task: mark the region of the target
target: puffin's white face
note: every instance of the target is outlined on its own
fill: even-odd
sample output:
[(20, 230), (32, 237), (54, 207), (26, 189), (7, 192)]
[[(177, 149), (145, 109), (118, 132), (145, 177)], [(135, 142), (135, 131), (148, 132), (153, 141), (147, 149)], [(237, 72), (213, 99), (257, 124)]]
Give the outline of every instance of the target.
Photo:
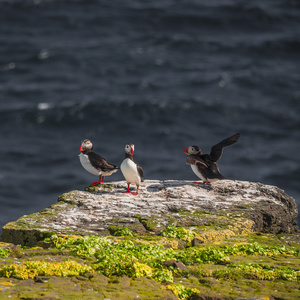
[(80, 151), (92, 150), (93, 146), (92, 142), (90, 140), (86, 139), (82, 142), (82, 143), (79, 150)]
[(190, 155), (195, 155), (199, 153), (200, 152), (200, 148), (197, 146), (190, 146), (186, 148), (182, 151), (186, 154), (188, 155), (192, 154)]
[(199, 149), (195, 148), (197, 147), (191, 146), (189, 148), (189, 153), (192, 154), (197, 154), (199, 151)]
[(133, 155), (134, 153), (134, 144), (126, 144), (125, 148), (125, 152), (128, 154), (129, 154)]

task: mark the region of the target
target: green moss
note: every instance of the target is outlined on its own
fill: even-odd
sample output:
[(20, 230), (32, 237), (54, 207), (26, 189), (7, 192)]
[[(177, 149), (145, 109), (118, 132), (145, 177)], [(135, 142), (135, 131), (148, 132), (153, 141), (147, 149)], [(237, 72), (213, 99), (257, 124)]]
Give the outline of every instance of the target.
[(171, 225), (175, 225), (177, 227), (184, 227), (187, 229), (191, 230), (197, 234), (195, 237), (199, 243), (205, 243), (213, 241), (219, 242), (232, 236), (238, 234), (246, 234), (252, 231), (252, 229), (254, 222), (250, 220), (234, 214), (220, 215), (211, 214), (208, 212), (202, 211), (189, 212), (182, 210), (177, 213), (181, 216)]
[(76, 205), (77, 201), (76, 202), (77, 196), (77, 195), (79, 191), (73, 190), (75, 191), (73, 191), (66, 193), (63, 194), (59, 196), (57, 201), (59, 202), (63, 202), (67, 203), (71, 205)]
[(157, 216), (153, 215), (150, 217), (135, 215), (135, 216), (144, 227), (147, 231), (159, 233), (167, 226), (165, 225), (168, 221), (168, 217), (166, 215), (163, 219), (161, 216)]
[(133, 232), (129, 229), (126, 227), (110, 226), (108, 229), (110, 233), (114, 236), (133, 236)]
[[(48, 249), (34, 248), (27, 249), (18, 247), (10, 250), (7, 257), (0, 259), (0, 270), (11, 271), (12, 276), (30, 276), (40, 283), (34, 284), (27, 279), (22, 284), (14, 278), (9, 279), (13, 285), (7, 286), (1, 291), (1, 295), (6, 298), (10, 295), (15, 295), (17, 290), (20, 298), (33, 297), (59, 297), (65, 299), (75, 299), (84, 294), (87, 299), (124, 299), (125, 295), (129, 299), (135, 299), (138, 295), (140, 299), (190, 299), (190, 292), (221, 299), (230, 299), (268, 296), (283, 299), (297, 299), (300, 291), (299, 269), (300, 261), (300, 250), (299, 235), (279, 235), (250, 233), (241, 235), (236, 234), (228, 237), (218, 244), (209, 243), (195, 247), (178, 248), (178, 242), (185, 239), (185, 235), (179, 237), (158, 236), (147, 233), (134, 233), (133, 236), (118, 237), (76, 236), (54, 236), (40, 243)], [(58, 281), (56, 276), (43, 274), (43, 264), (48, 270), (51, 263), (57, 270), (67, 262), (75, 262), (78, 267), (87, 267), (87, 273), (83, 272), (73, 273), (71, 277), (60, 277)], [(163, 262), (171, 260), (181, 262), (186, 268), (182, 270), (167, 266)], [(5, 285), (6, 278), (0, 276), (0, 290), (2, 281)], [(186, 233), (187, 229), (175, 228), (182, 233)], [(17, 265), (27, 269), (17, 269), (14, 262), (18, 261)], [(114, 227), (115, 232), (121, 227)], [(182, 290), (182, 296), (177, 292)]]
[(214, 278), (218, 278), (231, 279), (237, 280), (242, 278), (246, 279), (267, 280), (278, 280), (278, 279), (286, 281), (300, 281), (300, 271), (297, 271), (289, 267), (272, 267), (268, 265), (264, 264), (255, 264), (251, 263), (245, 264), (240, 263), (238, 264), (230, 264), (225, 268), (221, 270), (220, 269), (215, 271), (211, 274)]
[(187, 228), (181, 227), (167, 226), (161, 233), (161, 235), (167, 237), (172, 238), (176, 238), (181, 239), (185, 241), (190, 242), (195, 238), (196, 234), (194, 231), (186, 229)]
[(97, 184), (99, 185), (85, 187), (84, 190), (91, 193), (99, 191), (111, 191), (118, 186), (114, 185), (116, 184), (102, 183), (101, 184)]
[(137, 222), (133, 222), (132, 219), (130, 220), (115, 218), (111, 219), (107, 219), (103, 225), (103, 227), (107, 227), (107, 234), (100, 233), (102, 234), (100, 235), (109, 235), (113, 234), (114, 230), (118, 228), (122, 228), (126, 227), (127, 228), (131, 231), (135, 233), (137, 232), (142, 233), (143, 233), (146, 231), (143, 225), (137, 220), (135, 221)]
[(0, 258), (8, 257), (10, 252), (11, 251), (5, 250), (7, 249), (0, 248)]

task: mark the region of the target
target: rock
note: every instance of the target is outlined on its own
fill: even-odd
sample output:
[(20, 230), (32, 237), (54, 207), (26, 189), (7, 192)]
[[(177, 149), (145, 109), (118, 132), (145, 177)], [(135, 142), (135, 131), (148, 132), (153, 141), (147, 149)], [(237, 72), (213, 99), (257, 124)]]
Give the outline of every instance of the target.
[(222, 240), (236, 234), (242, 234), (252, 231), (268, 233), (295, 233), (298, 229), (296, 221), (298, 210), (294, 200), (277, 187), (244, 181), (221, 180), (209, 185), (199, 185), (188, 181), (166, 180), (168, 181), (146, 180), (141, 187), (139, 195), (123, 194), (127, 186), (126, 181), (113, 182), (94, 187), (90, 187), (83, 191), (71, 191), (60, 196), (57, 203), (39, 212), (30, 215), (26, 215), (14, 222), (8, 223), (3, 227), (1, 241), (30, 246), (36, 245), (40, 240), (55, 234), (99, 235), (103, 236), (110, 235), (110, 226), (126, 227), (133, 231), (160, 234), (168, 225), (192, 228), (197, 233), (193, 244)]
[(76, 279), (83, 281), (85, 281), (90, 280), (88, 278), (84, 276), (79, 275), (75, 277), (78, 278)]
[(49, 277), (41, 276), (36, 276), (34, 279), (35, 282), (40, 283), (44, 283), (49, 281)]
[(174, 260), (167, 260), (169, 261), (164, 261), (163, 263), (165, 266), (172, 267), (176, 268), (182, 271), (186, 269), (186, 266), (181, 262)]
[(193, 247), (204, 243), (205, 242), (201, 239), (195, 238), (192, 240), (192, 245)]

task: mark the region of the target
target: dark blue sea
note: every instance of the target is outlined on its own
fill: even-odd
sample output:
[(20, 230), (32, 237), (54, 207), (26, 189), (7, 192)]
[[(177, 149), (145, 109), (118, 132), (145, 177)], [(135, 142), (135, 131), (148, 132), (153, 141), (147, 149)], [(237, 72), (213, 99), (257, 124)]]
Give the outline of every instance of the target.
[[(254, 181), (278, 186), (300, 203), (300, 0), (260, 0), (246, 1), (234, 0), (188, 1), (168, 0), (112, 0), (0, 0), (0, 207), (0, 227), (26, 214), (34, 213), (56, 202), (59, 195), (74, 189), (82, 189), (98, 179), (82, 169), (78, 157), (81, 140), (88, 138), (93, 142), (95, 151), (114, 164), (120, 165), (124, 156), (125, 143), (135, 143), (135, 159), (144, 170), (145, 179), (196, 179), (190, 167), (186, 165), (186, 157), (182, 150), (189, 145), (199, 145), (206, 154), (213, 145), (239, 131), (241, 136), (237, 143), (225, 149), (219, 163), (220, 172), (229, 179)], [(123, 180), (120, 171), (105, 180)]]

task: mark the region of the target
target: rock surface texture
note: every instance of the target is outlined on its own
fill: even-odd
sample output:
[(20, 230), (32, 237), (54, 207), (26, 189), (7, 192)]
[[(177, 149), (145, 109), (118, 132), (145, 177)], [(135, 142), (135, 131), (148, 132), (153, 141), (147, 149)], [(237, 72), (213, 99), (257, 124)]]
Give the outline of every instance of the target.
[(150, 233), (159, 235), (168, 225), (191, 228), (198, 234), (192, 243), (196, 244), (211, 240), (220, 240), (236, 234), (242, 234), (252, 231), (268, 233), (295, 233), (298, 229), (296, 221), (298, 210), (294, 200), (277, 187), (252, 182), (224, 180), (215, 182), (210, 185), (201, 185), (188, 181), (169, 181), (146, 180), (140, 189), (139, 195), (123, 194), (127, 186), (126, 181), (113, 182), (87, 188), (83, 191), (76, 190), (63, 194), (58, 198), (58, 202), (40, 212), (24, 216), (14, 222), (6, 224), (3, 228), (2, 241), (29, 246), (33, 246), (39, 241), (55, 233), (87, 235), (110, 235), (113, 228), (126, 227), (133, 231)]

